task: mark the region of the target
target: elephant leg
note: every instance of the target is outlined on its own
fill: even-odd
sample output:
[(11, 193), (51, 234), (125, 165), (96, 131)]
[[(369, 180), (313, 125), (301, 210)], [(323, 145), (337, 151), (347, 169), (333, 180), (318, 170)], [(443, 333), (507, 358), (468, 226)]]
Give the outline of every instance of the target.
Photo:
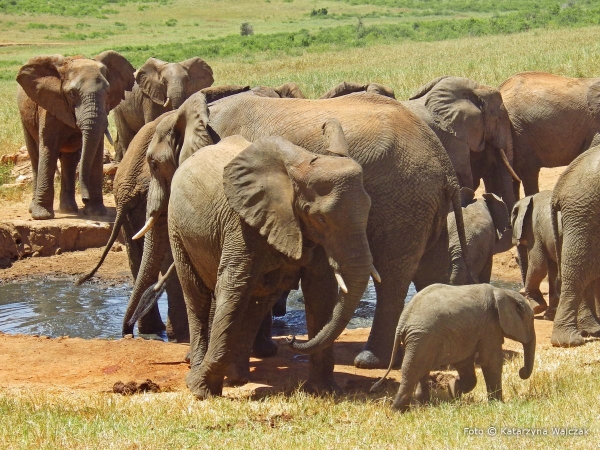
[(422, 405), (429, 404), (431, 397), (430, 390), (429, 377), (429, 373), (419, 380), (414, 394), (414, 398)]
[[(313, 338), (323, 327), (331, 316), (338, 293), (338, 287), (332, 270), (322, 247), (318, 247), (314, 250), (313, 259), (314, 263), (302, 270), (301, 286), (304, 297), (307, 328), (309, 339)], [(309, 361), (309, 377), (303, 387), (307, 392), (320, 393), (331, 392), (338, 393), (343, 391), (334, 380), (334, 353), (333, 344), (322, 351), (311, 355)]]
[(98, 146), (94, 155), (91, 167), (89, 183), (89, 199), (84, 199), (84, 207), (82, 211), (84, 215), (93, 216), (102, 216), (106, 215), (107, 211), (103, 201), (103, 194), (102, 190), (103, 182), (104, 140), (100, 139)]
[(114, 114), (114, 119), (117, 130), (116, 136), (114, 140), (115, 160), (116, 162), (120, 162), (126, 152), (129, 145), (135, 136), (136, 132), (130, 128), (124, 119), (120, 117), (121, 113), (117, 114)]
[(556, 262), (549, 259), (547, 260), (548, 270), (549, 298), (549, 306), (544, 315), (544, 320), (554, 320), (559, 301), (559, 295), (560, 295), (557, 284), (558, 282), (558, 268)]
[(78, 207), (75, 198), (75, 186), (77, 165), (80, 158), (80, 151), (75, 152), (61, 152), (59, 156), (61, 163), (61, 186), (59, 206), (59, 212), (64, 213), (78, 213)]
[(402, 376), (398, 392), (395, 397), (393, 402), (392, 407), (402, 412), (406, 412), (410, 407), (410, 403), (417, 384), (429, 375), (430, 369), (434, 364), (432, 352), (428, 352), (420, 351), (411, 344), (407, 344), (405, 348), (405, 354), (401, 370)]
[(142, 262), (144, 238), (139, 239), (134, 241), (132, 238), (143, 225), (143, 223), (139, 225), (131, 222), (131, 219), (128, 214), (123, 224), (122, 230), (128, 255), (129, 266), (134, 279), (136, 279)]
[[(166, 327), (166, 333), (169, 340), (180, 342), (189, 342), (189, 326), (186, 308), (180, 281), (178, 276), (171, 276), (167, 282), (166, 287), (168, 306), (168, 313)], [(173, 260), (171, 251), (167, 251), (163, 260), (161, 267), (161, 274), (166, 273)]]
[(530, 299), (530, 303), (535, 315), (544, 312), (547, 308), (547, 304), (540, 290), (540, 284), (546, 276), (548, 272), (546, 261), (546, 258), (541, 249), (534, 247), (528, 254), (528, 258), (529, 262), (527, 267), (527, 271), (525, 283), (525, 297)]
[[(523, 176), (520, 176), (523, 183), (523, 187), (525, 196), (533, 195), (539, 192), (539, 177), (540, 167), (532, 167), (530, 166)], [(520, 175), (518, 171), (517, 174)]]
[(493, 266), (493, 255), (490, 255), (490, 256), (481, 270), (479, 274), (478, 281), (481, 283), (490, 283), (492, 270)]
[(585, 291), (584, 300), (580, 304), (578, 314), (578, 328), (583, 337), (591, 336), (600, 337), (600, 325), (595, 309), (595, 282), (592, 282)]
[(472, 355), (464, 360), (453, 364), (459, 375), (454, 379), (450, 381), (449, 386), (450, 393), (453, 398), (457, 398), (466, 393), (470, 392), (475, 388), (477, 381), (475, 370), (475, 357)]
[(26, 130), (24, 125), (24, 135), (26, 147), (29, 155), (32, 168), (32, 200), (29, 207), (29, 212), (31, 213), (35, 203), (36, 192), (37, 186), (37, 181), (39, 158), (39, 151), (38, 144), (34, 138)]
[(41, 220), (54, 218), (53, 201), (54, 203), (54, 176), (56, 171), (59, 154), (59, 147), (58, 136), (54, 135), (50, 127), (46, 127), (45, 122), (46, 117), (40, 116), (40, 121), (39, 158), (37, 166), (38, 168), (35, 193), (31, 208), (32, 218)]
[(449, 240), (447, 228), (443, 228), (439, 237), (432, 247), (427, 250), (420, 260), (416, 273), (412, 279), (418, 292), (431, 284), (438, 283), (448, 284), (450, 281), (450, 261)]
[(257, 333), (252, 348), (252, 355), (259, 358), (265, 358), (273, 356), (277, 353), (278, 348), (276, 343), (272, 340), (272, 328), (273, 316), (271, 311), (269, 311), (265, 314)]

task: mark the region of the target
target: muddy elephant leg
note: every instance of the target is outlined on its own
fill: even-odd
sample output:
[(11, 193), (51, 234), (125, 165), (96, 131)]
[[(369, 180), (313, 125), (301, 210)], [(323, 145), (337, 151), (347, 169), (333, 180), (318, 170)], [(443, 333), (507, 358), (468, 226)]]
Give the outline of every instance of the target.
[[(303, 269), (301, 286), (305, 302), (306, 321), (309, 339), (313, 338), (320, 331), (330, 318), (337, 298), (338, 288), (334, 275), (321, 246), (314, 250), (313, 260), (315, 263)], [(334, 380), (334, 349), (332, 345), (320, 352), (310, 355), (309, 364), (309, 377), (303, 387), (307, 392), (320, 393), (331, 392), (338, 393), (343, 391)]]
[(481, 283), (490, 283), (492, 270), (493, 266), (493, 255), (491, 255), (487, 261), (479, 274), (478, 281)]
[(538, 167), (530, 166), (522, 177), (517, 171), (520, 176), (523, 183), (523, 187), (525, 196), (533, 195), (539, 192), (539, 176), (540, 168)]
[(25, 130), (24, 135), (26, 147), (29, 155), (32, 168), (32, 200), (30, 203), (29, 210), (30, 214), (34, 205), (36, 193), (39, 158), (39, 150), (38, 145), (34, 138)]
[(558, 281), (558, 270), (556, 262), (547, 259), (548, 271), (549, 297), (549, 306), (544, 315), (544, 320), (554, 320), (559, 301), (559, 297), (560, 293), (557, 285)]
[[(450, 262), (449, 241), (447, 229), (443, 228), (439, 237), (432, 247), (427, 250), (420, 260), (417, 271), (413, 279), (417, 292), (432, 284), (437, 283), (449, 284), (450, 280), (450, 273), (451, 271)], [(467, 279), (469, 275), (465, 274)]]
[(591, 336), (600, 337), (600, 325), (595, 309), (595, 281), (588, 286), (589, 287), (585, 290), (584, 299), (580, 304), (578, 314), (578, 328), (583, 337)]
[(502, 340), (495, 342), (484, 342), (479, 347), (479, 354), (480, 364), (484, 377), (488, 396), (488, 400), (495, 400), (502, 401), (502, 371), (503, 361)]
[(75, 198), (76, 170), (80, 157), (80, 151), (76, 152), (61, 152), (59, 156), (61, 163), (61, 186), (59, 206), (59, 212), (64, 213), (78, 213), (78, 207)]
[(393, 402), (392, 407), (402, 412), (408, 411), (410, 407), (410, 403), (417, 384), (422, 380), (428, 377), (431, 368), (433, 364), (431, 353), (426, 355), (424, 351), (419, 354), (419, 350), (408, 344), (405, 349), (405, 354), (401, 370), (402, 376), (398, 392), (395, 397)]
[[(166, 332), (168, 339), (178, 342), (189, 342), (189, 326), (186, 306), (180, 281), (178, 276), (171, 276), (167, 282), (166, 287), (168, 306), (168, 313), (166, 327)], [(166, 253), (161, 266), (161, 273), (164, 275), (173, 261), (172, 253), (169, 249)]]
[(540, 289), (540, 284), (546, 276), (548, 272), (546, 258), (541, 249), (536, 246), (528, 252), (528, 263), (525, 284), (525, 297), (530, 299), (530, 303), (535, 315), (543, 312), (548, 308), (546, 301), (543, 296)]
[(414, 394), (414, 398), (422, 405), (429, 404), (431, 399), (429, 380), (429, 373), (419, 380)]
[(475, 388), (477, 381), (475, 370), (475, 360), (474, 355), (454, 364), (453, 364), (459, 375), (454, 379), (450, 381), (449, 386), (450, 393), (453, 398), (458, 398), (464, 394), (470, 392)]
[(273, 356), (277, 353), (278, 346), (272, 339), (272, 328), (273, 316), (271, 311), (267, 311), (256, 334), (252, 348), (252, 356), (260, 358), (265, 358)]
[(57, 141), (58, 136), (54, 136), (50, 130), (42, 123), (42, 116), (40, 119), (39, 158), (37, 168), (36, 191), (30, 208), (33, 219), (41, 220), (54, 218), (53, 202), (54, 200), (54, 178), (57, 166), (57, 162), (59, 155), (59, 144)]
[(102, 193), (103, 182), (104, 139), (100, 139), (98, 146), (94, 155), (90, 172), (89, 187), (89, 199), (84, 199), (84, 207), (82, 211), (84, 215), (104, 216), (107, 212), (103, 202), (103, 191)]

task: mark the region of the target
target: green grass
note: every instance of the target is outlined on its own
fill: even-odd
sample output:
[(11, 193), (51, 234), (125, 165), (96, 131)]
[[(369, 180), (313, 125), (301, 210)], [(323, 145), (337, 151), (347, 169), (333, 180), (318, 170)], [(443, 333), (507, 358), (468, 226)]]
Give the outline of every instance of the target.
[[(409, 413), (403, 415), (390, 410), (390, 402), (397, 388), (396, 383), (388, 383), (385, 392), (375, 395), (357, 393), (335, 398), (314, 398), (297, 391), (287, 395), (276, 395), (260, 399), (220, 398), (197, 402), (187, 391), (125, 397), (109, 394), (70, 391), (18, 390), (0, 389), (0, 440), (5, 448), (40, 449), (71, 448), (165, 449), (170, 448), (248, 449), (253, 448), (285, 449), (360, 448), (525, 448), (532, 449), (563, 448), (596, 448), (600, 442), (598, 402), (598, 378), (600, 374), (599, 341), (574, 349), (546, 349), (538, 352), (534, 374), (525, 382), (516, 375), (521, 363), (521, 356), (505, 363), (503, 378), (505, 403), (487, 402), (482, 376), (479, 370), (477, 388), (458, 402), (415, 408)], [(548, 430), (549, 436), (505, 436), (502, 430), (513, 427)], [(586, 428), (588, 435), (583, 437), (552, 436), (552, 427)], [(484, 435), (469, 435), (464, 428), (481, 430)], [(498, 434), (492, 438), (486, 430), (495, 426)]]

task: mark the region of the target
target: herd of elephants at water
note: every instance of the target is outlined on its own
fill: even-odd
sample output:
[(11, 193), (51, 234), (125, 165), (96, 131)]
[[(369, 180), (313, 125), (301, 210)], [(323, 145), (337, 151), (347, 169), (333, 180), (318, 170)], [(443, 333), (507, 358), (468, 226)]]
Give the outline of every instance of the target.
[[(453, 365), (459, 374), (449, 385), (453, 397), (474, 389), (476, 353), (484, 375), (489, 398), (502, 399), (502, 344), (505, 336), (524, 344), (524, 367), (518, 372), (523, 380), (531, 375), (535, 356), (534, 313), (554, 321), (551, 342), (554, 346), (581, 346), (587, 336), (600, 336), (600, 238), (594, 231), (600, 228), (600, 146), (600, 79), (564, 77), (540, 72), (514, 74), (496, 89), (459, 76), (442, 76), (425, 84), (407, 100), (397, 100), (392, 89), (379, 84), (340, 83), (317, 99), (306, 99), (298, 85), (290, 82), (278, 87), (215, 85), (211, 67), (198, 56), (175, 64), (150, 57), (137, 71), (119, 52), (106, 51), (94, 57), (34, 56), (18, 71), (18, 106), (33, 170), (33, 196), (29, 210), (34, 219), (53, 219), (54, 173), (61, 160), (60, 212), (76, 213), (76, 168), (84, 215), (104, 215), (103, 190), (104, 135), (113, 144), (119, 165), (113, 185), (117, 213), (112, 234), (96, 267), (77, 281), (81, 284), (94, 275), (121, 231), (135, 282), (123, 319), (122, 335), (132, 334), (137, 322), (139, 333), (166, 333), (171, 340), (190, 342), (188, 388), (199, 399), (222, 394), (224, 379), (233, 386), (249, 382), (249, 356), (269, 357), (278, 350), (271, 338), (272, 307), (283, 304), (288, 291), (302, 287), (309, 340), (289, 339), (291, 348), (309, 356), (309, 376), (303, 388), (316, 392), (341, 391), (334, 378), (334, 341), (347, 326), (372, 276), (378, 298), (369, 339), (353, 363), (362, 369), (402, 366), (402, 381), (393, 407), (406, 411), (413, 396), (424, 402), (429, 398), (428, 372), (442, 365)], [(515, 244), (526, 295), (489, 285), (493, 254), (509, 250)], [(552, 191), (537, 192), (540, 167), (568, 166)], [(166, 289), (169, 315), (163, 323), (156, 300)], [(411, 281), (419, 292), (404, 309), (404, 300)], [(108, 114), (112, 111), (117, 131), (114, 144), (108, 130)], [(540, 292), (540, 282), (549, 275), (549, 304)], [(482, 198), (474, 198), (481, 181), (486, 188)], [(526, 197), (519, 200), (521, 183)]]

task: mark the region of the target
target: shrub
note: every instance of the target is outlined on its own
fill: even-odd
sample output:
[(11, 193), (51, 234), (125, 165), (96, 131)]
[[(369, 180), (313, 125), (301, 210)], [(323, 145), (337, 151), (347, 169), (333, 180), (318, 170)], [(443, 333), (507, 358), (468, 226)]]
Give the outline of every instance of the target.
[(310, 14), (312, 16), (325, 16), (329, 13), (328, 12), (327, 8), (323, 8), (319, 9), (313, 9)]
[(252, 25), (248, 22), (245, 22), (241, 24), (240, 32), (241, 36), (247, 36), (252, 35), (254, 34), (254, 30)]
[(171, 18), (165, 22), (166, 26), (172, 27), (176, 26), (178, 22), (177, 19)]

